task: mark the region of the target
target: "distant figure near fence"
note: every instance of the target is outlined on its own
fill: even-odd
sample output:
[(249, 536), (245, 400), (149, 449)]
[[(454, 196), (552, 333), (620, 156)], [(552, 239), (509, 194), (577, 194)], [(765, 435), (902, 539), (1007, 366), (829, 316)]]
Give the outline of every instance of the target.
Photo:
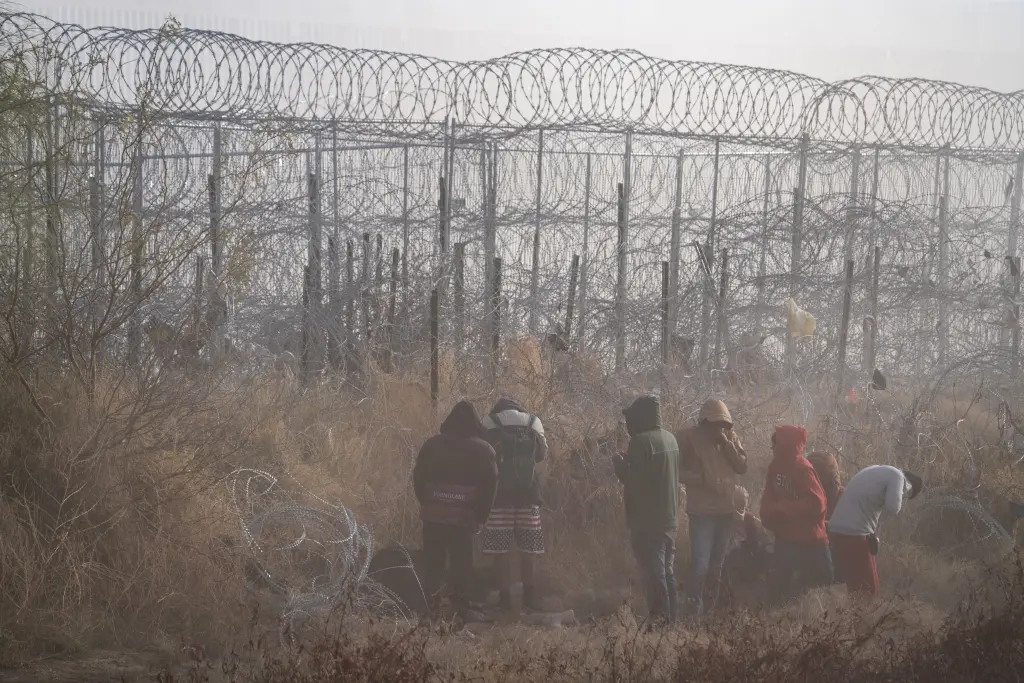
[(904, 498), (911, 500), (919, 494), (923, 487), (921, 476), (887, 465), (874, 465), (861, 470), (850, 480), (838, 502), (828, 524), (833, 546), (834, 557), (851, 593), (863, 592), (875, 596), (879, 594), (879, 582), (875, 559), (879, 549), (877, 531), (882, 509), (893, 515), (900, 514)]
[(413, 473), (414, 489), (419, 502), (423, 527), (423, 547), (427, 589), (436, 609), (437, 596), (447, 567), (449, 568), (457, 616), (465, 621), (476, 620), (476, 615), (469, 613), (469, 592), (473, 561), (473, 537), (482, 527), (489, 516), (497, 487), (498, 475), (494, 450), (483, 438), (484, 430), (473, 405), (467, 401), (459, 401), (439, 428), (441, 432), (424, 443), (417, 457)]

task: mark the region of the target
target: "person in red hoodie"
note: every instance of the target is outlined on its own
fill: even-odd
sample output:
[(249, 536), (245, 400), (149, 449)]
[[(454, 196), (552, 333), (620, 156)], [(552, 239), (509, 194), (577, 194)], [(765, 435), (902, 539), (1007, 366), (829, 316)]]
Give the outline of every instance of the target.
[(761, 502), (760, 515), (763, 525), (775, 535), (775, 593), (786, 600), (809, 588), (830, 585), (833, 581), (833, 568), (826, 530), (827, 505), (825, 492), (812, 465), (802, 454), (807, 440), (807, 430), (800, 426), (784, 425), (776, 428), (772, 438), (773, 461), (769, 464), (765, 489)]

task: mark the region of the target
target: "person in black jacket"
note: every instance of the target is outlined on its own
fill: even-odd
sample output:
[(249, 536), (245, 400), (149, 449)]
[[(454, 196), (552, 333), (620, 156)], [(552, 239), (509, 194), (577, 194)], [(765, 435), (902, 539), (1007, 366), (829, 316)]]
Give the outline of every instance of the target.
[(414, 489), (419, 502), (423, 529), (423, 546), (427, 591), (436, 597), (446, 569), (449, 564), (455, 606), (459, 617), (466, 621), (473, 560), (473, 538), (487, 520), (494, 500), (498, 478), (495, 451), (483, 438), (484, 430), (472, 403), (460, 400), (440, 426), (440, 433), (427, 440), (419, 451), (413, 471)]

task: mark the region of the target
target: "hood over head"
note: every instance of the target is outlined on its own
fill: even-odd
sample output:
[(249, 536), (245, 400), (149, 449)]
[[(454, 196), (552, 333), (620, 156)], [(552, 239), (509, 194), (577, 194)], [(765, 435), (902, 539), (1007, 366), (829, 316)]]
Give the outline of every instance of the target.
[(492, 414), (495, 414), (510, 410), (513, 410), (525, 413), (527, 412), (515, 398), (511, 397), (501, 397), (494, 405), (491, 411)]
[(807, 455), (807, 460), (812, 464), (818, 477), (826, 491), (830, 495), (841, 488), (842, 484), (841, 474), (837, 460), (832, 453), (824, 451), (816, 451)]
[(441, 434), (465, 438), (482, 436), (485, 431), (473, 405), (469, 401), (463, 400), (457, 403), (442, 423), (440, 429)]
[(727, 423), (731, 426), (734, 422), (726, 405), (723, 401), (715, 399), (708, 399), (702, 406), (699, 412), (698, 419), (699, 422), (723, 422)]
[(775, 457), (794, 459), (798, 458), (802, 453), (808, 437), (807, 431), (804, 427), (793, 425), (782, 425), (777, 427), (772, 437), (773, 453)]
[(632, 436), (641, 433), (661, 428), (660, 402), (657, 396), (647, 395), (638, 398), (628, 407), (622, 411), (625, 418), (627, 432)]

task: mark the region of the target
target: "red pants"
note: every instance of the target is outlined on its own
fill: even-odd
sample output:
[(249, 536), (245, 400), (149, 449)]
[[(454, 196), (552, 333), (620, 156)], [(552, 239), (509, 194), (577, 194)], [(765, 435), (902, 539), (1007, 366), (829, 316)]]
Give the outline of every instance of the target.
[(852, 536), (834, 533), (830, 537), (832, 557), (838, 574), (844, 577), (849, 593), (865, 592), (875, 596), (879, 595), (879, 581), (876, 567), (875, 558), (870, 551), (867, 536)]

